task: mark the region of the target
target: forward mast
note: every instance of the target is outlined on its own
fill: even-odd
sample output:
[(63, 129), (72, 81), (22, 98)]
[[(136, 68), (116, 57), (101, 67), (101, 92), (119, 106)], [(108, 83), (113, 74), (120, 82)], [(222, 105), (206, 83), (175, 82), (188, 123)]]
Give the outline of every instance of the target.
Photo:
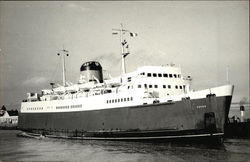
[(113, 33), (111, 34), (115, 34), (114, 35), (119, 33), (120, 35), (120, 44), (121, 48), (122, 64), (122, 74), (125, 74), (126, 73), (126, 69), (125, 58), (129, 53), (130, 55), (129, 51), (129, 47), (128, 43), (124, 37), (123, 35), (127, 34), (125, 33), (130, 33), (130, 35), (131, 37), (136, 36), (137, 36), (137, 33), (133, 33), (128, 30), (127, 30), (123, 28), (123, 24), (121, 22), (120, 26), (121, 25), (120, 29), (112, 29)]
[(66, 73), (65, 60), (65, 56), (69, 56), (68, 51), (64, 49), (60, 52), (62, 53), (57, 53), (58, 56), (62, 56), (62, 70), (63, 84), (64, 88), (66, 85)]

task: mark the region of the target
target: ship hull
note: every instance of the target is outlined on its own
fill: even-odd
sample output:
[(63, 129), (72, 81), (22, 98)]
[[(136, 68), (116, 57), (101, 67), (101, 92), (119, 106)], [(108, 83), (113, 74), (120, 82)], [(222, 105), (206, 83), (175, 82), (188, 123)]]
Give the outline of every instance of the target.
[(88, 139), (133, 140), (163, 140), (176, 139), (205, 138), (219, 139), (223, 138), (224, 130), (224, 125), (228, 115), (232, 96), (225, 96), (217, 97), (214, 95), (209, 95), (205, 98), (199, 99), (191, 99), (187, 98), (174, 102), (158, 103), (145, 105), (117, 108), (97, 110), (70, 112), (38, 113), (20, 113), (19, 122), (19, 128), (25, 132), (44, 135), (48, 137), (80, 139)]

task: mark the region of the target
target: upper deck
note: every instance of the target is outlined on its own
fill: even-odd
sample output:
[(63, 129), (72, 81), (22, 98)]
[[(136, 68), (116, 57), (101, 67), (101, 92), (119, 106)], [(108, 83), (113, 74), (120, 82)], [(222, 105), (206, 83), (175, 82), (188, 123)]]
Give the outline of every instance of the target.
[(117, 95), (117, 93), (128, 93), (132, 90), (135, 92), (144, 91), (151, 94), (156, 98), (163, 97), (169, 95), (178, 95), (187, 92), (190, 84), (191, 78), (182, 76), (180, 67), (168, 66), (145, 66), (137, 69), (136, 71), (124, 74), (118, 77), (106, 80), (102, 83), (95, 80), (85, 83), (72, 84), (72, 85), (56, 87), (56, 88), (42, 90), (40, 94), (34, 93), (28, 93), (28, 99), (26, 102), (44, 101), (55, 100), (59, 100), (72, 98), (91, 97), (89, 96), (103, 95), (109, 93)]

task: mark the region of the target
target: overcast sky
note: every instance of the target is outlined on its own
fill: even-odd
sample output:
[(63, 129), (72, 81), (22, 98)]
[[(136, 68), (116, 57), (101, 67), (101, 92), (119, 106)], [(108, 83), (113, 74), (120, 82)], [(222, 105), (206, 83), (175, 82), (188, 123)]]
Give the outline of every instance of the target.
[(99, 61), (104, 69), (114, 76), (121, 74), (119, 37), (112, 35), (112, 28), (119, 28), (121, 23), (130, 31), (139, 33), (137, 38), (126, 38), (130, 45), (130, 55), (126, 58), (127, 71), (135, 71), (137, 67), (145, 65), (165, 65), (171, 63), (181, 65), (183, 74), (192, 76), (193, 80), (192, 87), (197, 90), (227, 84), (226, 73), (228, 66), (230, 83), (235, 85), (233, 101), (238, 102), (244, 97), (249, 97), (249, 1), (224, 1), (220, 2), (212, 1), (189, 1), (185, 2), (181, 1), (134, 2), (130, 1), (116, 2), (100, 2), (96, 1), (90, 2), (61, 2), (57, 1), (51, 2), (6, 2), (0, 1), (0, 105), (5, 104), (6, 106), (20, 104), (21, 100), (26, 99), (26, 92), (38, 92), (42, 89), (49, 88), (49, 82), (62, 82), (60, 58), (56, 55), (63, 47), (70, 51), (70, 56), (66, 59), (67, 73), (67, 80), (75, 83), (79, 80), (80, 67), (85, 61), (95, 60)]

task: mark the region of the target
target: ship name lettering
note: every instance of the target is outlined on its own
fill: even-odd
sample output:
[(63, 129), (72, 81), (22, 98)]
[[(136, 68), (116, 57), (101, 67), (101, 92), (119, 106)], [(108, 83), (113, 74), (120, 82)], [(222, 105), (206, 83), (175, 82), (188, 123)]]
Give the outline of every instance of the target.
[(198, 109), (205, 108), (206, 108), (206, 105), (199, 105), (195, 107)]

